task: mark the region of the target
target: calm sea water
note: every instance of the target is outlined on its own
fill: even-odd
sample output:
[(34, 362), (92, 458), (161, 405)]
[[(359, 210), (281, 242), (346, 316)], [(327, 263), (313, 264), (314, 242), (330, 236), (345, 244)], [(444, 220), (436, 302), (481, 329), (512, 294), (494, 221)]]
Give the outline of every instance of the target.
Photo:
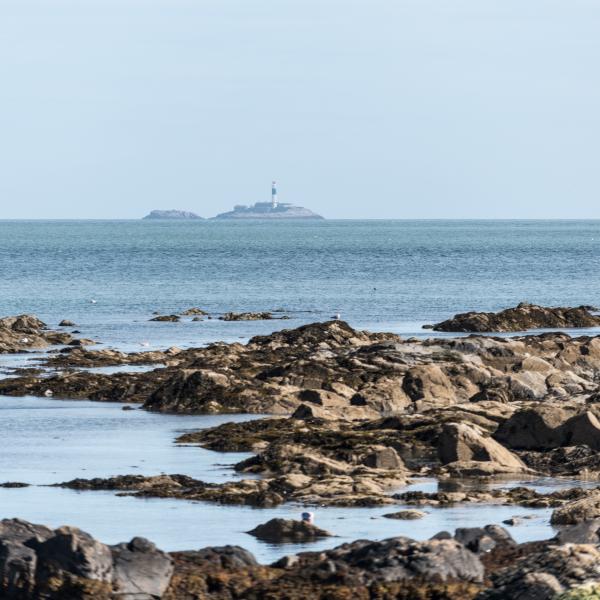
[[(341, 221), (272, 223), (108, 221), (4, 221), (0, 223), (0, 313), (34, 312), (52, 324), (65, 317), (76, 321), (84, 333), (112, 345), (134, 346), (143, 340), (156, 347), (176, 342), (182, 345), (217, 339), (235, 339), (285, 326), (326, 319), (337, 312), (354, 326), (421, 334), (421, 325), (467, 309), (494, 310), (525, 300), (545, 304), (592, 304), (600, 302), (600, 221)], [(197, 305), (213, 312), (284, 309), (292, 317), (291, 321), (254, 323), (188, 322), (177, 324), (147, 323), (153, 311), (169, 313)]]
[[(525, 300), (549, 305), (598, 304), (600, 300), (600, 221), (329, 221), (313, 223), (135, 222), (5, 222), (0, 222), (0, 313), (5, 315), (32, 311), (52, 325), (65, 317), (76, 321), (83, 335), (125, 349), (199, 344), (216, 340), (233, 340), (326, 318), (338, 312), (355, 327), (431, 336), (421, 326), (467, 309), (494, 310)], [(230, 466), (244, 455), (226, 455), (172, 444), (178, 432), (243, 417), (180, 417), (121, 410), (120, 405), (33, 398), (0, 398), (4, 450), (0, 457), (0, 481), (15, 480), (36, 484), (24, 489), (0, 489), (0, 517), (19, 517), (51, 525), (74, 524), (111, 543), (145, 534), (167, 550), (230, 543), (246, 546), (265, 562), (300, 549), (329, 547), (356, 538), (378, 539), (400, 534), (423, 539), (441, 530), (500, 521), (516, 514), (532, 516), (512, 531), (518, 540), (550, 537), (549, 510), (480, 506), (434, 509), (419, 523), (386, 520), (380, 516), (390, 509), (318, 509), (317, 522), (340, 537), (308, 545), (276, 546), (260, 543), (243, 532), (274, 516), (296, 517), (300, 507), (286, 506), (265, 510), (176, 501), (123, 498), (109, 492), (80, 493), (44, 486), (64, 479), (134, 473), (181, 472), (213, 482), (236, 477)], [(258, 322), (184, 321), (175, 324), (149, 322), (153, 312), (172, 313), (196, 305), (212, 312), (284, 309), (291, 320)], [(0, 372), (13, 365), (24, 366), (37, 355), (0, 356)], [(551, 481), (539, 485), (562, 486), (565, 482)]]

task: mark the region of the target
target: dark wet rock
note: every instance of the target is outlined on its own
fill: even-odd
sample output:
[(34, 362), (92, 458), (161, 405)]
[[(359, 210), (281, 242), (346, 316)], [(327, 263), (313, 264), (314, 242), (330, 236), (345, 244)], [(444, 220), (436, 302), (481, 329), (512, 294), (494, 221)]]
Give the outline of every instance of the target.
[(523, 520), (521, 518), (517, 517), (512, 517), (502, 521), (503, 524), (510, 526), (516, 526), (522, 524)]
[(85, 346), (94, 345), (97, 343), (95, 340), (84, 338), (78, 338), (68, 342), (68, 345), (74, 347), (80, 347)]
[(169, 555), (157, 549), (153, 543), (144, 538), (136, 537), (129, 542), (111, 546), (113, 565), (113, 593), (116, 599), (129, 600), (151, 600), (162, 597), (168, 587), (173, 571), (173, 560)]
[(64, 319), (60, 321), (59, 326), (64, 327), (73, 327), (77, 325), (72, 321), (67, 319), (66, 319)]
[(142, 538), (134, 538), (131, 542), (109, 547), (96, 540), (88, 534), (74, 527), (62, 527), (55, 530), (16, 519), (6, 519), (0, 522), (0, 598), (20, 600), (107, 600), (157, 600), (163, 597), (173, 572), (173, 560), (169, 555), (159, 550), (150, 542)]
[(257, 538), (265, 541), (277, 543), (286, 542), (301, 542), (310, 541), (325, 537), (329, 537), (333, 534), (309, 522), (289, 519), (275, 518), (267, 522), (258, 526), (247, 532)]
[(54, 534), (43, 542), (33, 544), (38, 560), (38, 572), (43, 579), (58, 578), (67, 580), (72, 577), (107, 582), (111, 582), (113, 571), (112, 558), (110, 550), (107, 546), (99, 542), (86, 533), (76, 528), (66, 526), (55, 530)]
[(176, 322), (180, 321), (180, 316), (178, 315), (173, 314), (171, 315), (159, 315), (154, 317), (150, 319), (150, 321), (161, 322)]
[(274, 316), (271, 312), (243, 312), (239, 313), (233, 312), (228, 312), (219, 317), (220, 320), (227, 321), (243, 321), (266, 320), (272, 320), (278, 318)]
[(2, 482), (4, 483), (0, 483), (0, 488), (22, 488), (29, 487), (30, 484), (21, 482)]
[(598, 580), (600, 559), (600, 551), (594, 546), (587, 544), (568, 544), (560, 546), (549, 546), (538, 552), (534, 552), (520, 558), (511, 565), (492, 573), (491, 578), (492, 584), (491, 588), (477, 596), (477, 600), (502, 600), (513, 599), (552, 600), (562, 593), (588, 582)]
[(510, 332), (523, 331), (531, 329), (581, 328), (596, 327), (600, 326), (600, 316), (592, 315), (586, 306), (572, 308), (554, 307), (545, 307), (521, 302), (517, 307), (507, 309), (497, 313), (487, 312), (472, 312), (457, 314), (453, 318), (434, 325), (433, 329), (437, 331), (456, 332)]
[(322, 553), (307, 553), (301, 556), (301, 560), (308, 564), (330, 562), (334, 568), (329, 569), (328, 577), (324, 572), (324, 582), (330, 577), (340, 576), (348, 581), (364, 583), (376, 581), (404, 581), (416, 578), (441, 581), (456, 580), (478, 582), (483, 581), (484, 569), (477, 556), (455, 540), (431, 540), (419, 542), (403, 537), (398, 537), (379, 542), (361, 541), (352, 542)]
[(461, 543), (470, 550), (478, 554), (488, 552), (499, 545), (504, 546), (514, 546), (516, 543), (506, 529), (496, 525), (486, 525), (485, 527), (459, 528), (455, 531), (454, 539)]
[(384, 518), (400, 520), (415, 520), (420, 519), (426, 516), (426, 513), (421, 511), (415, 510), (403, 510), (398, 512), (388, 513), (383, 515)]

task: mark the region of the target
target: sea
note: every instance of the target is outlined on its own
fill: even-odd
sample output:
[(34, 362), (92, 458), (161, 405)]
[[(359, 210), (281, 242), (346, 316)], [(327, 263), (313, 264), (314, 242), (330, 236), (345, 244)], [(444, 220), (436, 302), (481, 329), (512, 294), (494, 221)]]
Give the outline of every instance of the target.
[[(407, 337), (436, 335), (422, 326), (468, 310), (494, 311), (525, 301), (547, 305), (600, 305), (600, 221), (437, 221), (335, 221), (295, 222), (139, 221), (0, 221), (0, 316), (32, 312), (54, 328), (62, 318), (74, 321), (82, 336), (97, 341), (98, 346), (128, 350), (197, 346), (217, 341), (246, 341), (252, 336), (338, 316), (356, 328), (395, 332)], [(209, 545), (238, 544), (251, 550), (263, 563), (300, 550), (323, 548), (354, 539), (405, 535), (421, 538), (460, 526), (498, 522), (515, 515), (528, 517), (510, 531), (520, 541), (550, 537), (549, 510), (483, 506), (434, 509), (419, 523), (382, 519), (385, 508), (317, 508), (317, 523), (338, 536), (311, 544), (272, 545), (259, 542), (244, 532), (274, 516), (296, 517), (303, 507), (285, 505), (270, 510), (158, 499), (143, 500), (118, 496), (110, 492), (78, 492), (48, 486), (72, 478), (127, 474), (185, 473), (211, 482), (237, 478), (231, 465), (248, 455), (219, 453), (173, 444), (178, 433), (250, 416), (173, 416), (121, 410), (121, 405), (42, 398), (0, 398), (3, 450), (0, 454), (0, 481), (21, 481), (32, 485), (24, 489), (0, 488), (0, 518), (19, 517), (54, 526), (77, 525), (110, 544), (144, 534), (166, 550), (195, 549)], [(156, 314), (175, 314), (193, 306), (207, 310), (213, 318), (166, 323), (149, 321)], [(272, 311), (277, 320), (228, 322), (217, 319), (227, 311)], [(11, 366), (34, 366), (39, 354), (0, 356), (0, 377), (9, 375)], [(574, 482), (542, 479), (528, 483), (546, 490), (564, 486)], [(411, 489), (435, 490), (437, 482), (417, 479)]]

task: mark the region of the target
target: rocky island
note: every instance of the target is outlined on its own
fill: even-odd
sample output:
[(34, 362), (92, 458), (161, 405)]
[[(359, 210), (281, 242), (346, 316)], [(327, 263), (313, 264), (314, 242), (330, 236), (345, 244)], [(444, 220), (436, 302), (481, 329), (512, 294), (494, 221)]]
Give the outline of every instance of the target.
[(149, 214), (142, 218), (145, 220), (202, 220), (203, 218), (196, 214), (192, 212), (179, 210), (152, 210)]
[(292, 219), (323, 220), (322, 216), (315, 213), (306, 208), (297, 206), (290, 204), (280, 203), (274, 206), (269, 202), (259, 202), (252, 206), (240, 205), (236, 205), (232, 211), (219, 214), (214, 218), (219, 220), (232, 219), (258, 219), (275, 220)]

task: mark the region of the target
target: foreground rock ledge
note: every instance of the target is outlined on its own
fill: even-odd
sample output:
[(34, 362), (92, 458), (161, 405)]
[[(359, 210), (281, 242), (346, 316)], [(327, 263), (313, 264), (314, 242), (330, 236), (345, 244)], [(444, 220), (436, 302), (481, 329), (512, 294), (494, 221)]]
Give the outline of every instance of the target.
[[(144, 538), (135, 538), (128, 543), (107, 546), (75, 527), (62, 527), (55, 530), (16, 519), (6, 519), (0, 522), (0, 598), (20, 600), (239, 600), (373, 599), (386, 598), (424, 600), (503, 600), (515, 598), (552, 599), (570, 591), (597, 586), (600, 580), (600, 552), (597, 545), (574, 542), (562, 543), (560, 538), (518, 545), (502, 527), (458, 528), (455, 533), (441, 532), (429, 540), (419, 542), (402, 536), (381, 541), (362, 540), (343, 544), (329, 550), (287, 556), (268, 566), (258, 564), (253, 555), (239, 546), (210, 547), (194, 551), (164, 553)], [(573, 527), (570, 538), (576, 540), (583, 535)]]

